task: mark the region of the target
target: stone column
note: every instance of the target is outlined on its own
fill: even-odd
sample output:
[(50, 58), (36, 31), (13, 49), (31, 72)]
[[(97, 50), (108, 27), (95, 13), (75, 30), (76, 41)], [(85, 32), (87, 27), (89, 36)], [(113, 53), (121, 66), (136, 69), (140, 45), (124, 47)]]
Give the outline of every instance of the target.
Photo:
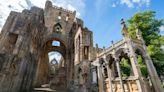
[(145, 53), (145, 56), (144, 57), (147, 68), (152, 82), (154, 88), (156, 92), (164, 92), (164, 90), (161, 85), (161, 83), (156, 70), (150, 56), (149, 55), (144, 41), (142, 37), (141, 36), (141, 40), (143, 44), (143, 48)]
[(130, 60), (132, 67), (134, 75), (137, 79), (136, 81), (138, 88), (139, 92), (144, 92), (143, 87), (145, 87), (141, 85), (144, 83), (141, 83), (142, 81), (141, 75), (142, 77), (141, 73), (140, 68), (139, 68), (137, 63), (137, 59), (134, 55), (130, 55)]
[(97, 65), (98, 75), (98, 80), (99, 88), (99, 92), (105, 92), (104, 89), (104, 85), (102, 73), (102, 69), (100, 65), (98, 67)]
[(107, 69), (108, 79), (109, 84), (110, 88), (110, 92), (113, 92), (112, 85), (111, 73), (111, 69), (109, 67), (109, 63), (105, 60), (107, 59), (104, 59), (106, 64), (105, 64)]
[(151, 59), (149, 56), (146, 56), (145, 59), (146, 64), (150, 77), (153, 84), (153, 86), (155, 90), (155, 92), (164, 92), (163, 87), (162, 89), (161, 83), (155, 68)]
[(142, 75), (139, 67), (138, 66), (137, 59), (134, 49), (132, 40), (129, 38), (130, 39), (126, 40), (127, 44), (128, 48), (127, 46), (128, 51), (126, 52), (130, 55), (127, 56), (130, 56), (130, 60), (132, 67), (134, 75), (137, 79), (136, 81), (138, 88), (139, 92), (144, 92), (144, 86), (143, 81), (141, 77)]
[(109, 61), (106, 60), (106, 50), (104, 46), (103, 48), (104, 52), (104, 56), (105, 66), (107, 68), (108, 80), (110, 88), (110, 92), (113, 92), (112, 85), (111, 73), (111, 69), (109, 67)]
[(106, 67), (107, 67), (108, 79), (109, 80), (110, 92), (113, 92), (112, 84), (111, 73), (111, 69), (109, 68), (109, 64), (107, 63)]
[(120, 67), (119, 61), (120, 60), (116, 59), (116, 64), (119, 77), (121, 88), (122, 91), (120, 92), (125, 92), (124, 88), (124, 84), (123, 84), (121, 72)]

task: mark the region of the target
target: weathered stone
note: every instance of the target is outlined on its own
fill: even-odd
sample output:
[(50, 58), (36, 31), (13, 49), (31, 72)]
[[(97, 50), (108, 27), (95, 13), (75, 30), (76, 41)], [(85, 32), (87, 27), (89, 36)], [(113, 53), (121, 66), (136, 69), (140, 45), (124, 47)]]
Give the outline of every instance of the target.
[[(95, 49), (93, 46), (93, 41), (92, 32), (88, 29), (83, 27), (84, 25), (83, 21), (75, 17), (76, 15), (76, 11), (71, 11), (64, 9), (60, 7), (53, 6), (51, 2), (47, 1), (45, 5), (45, 10), (37, 7), (33, 7), (29, 10), (24, 10), (20, 13), (12, 11), (8, 17), (4, 26), (0, 34), (0, 92), (34, 92), (34, 88), (38, 88), (42, 91), (45, 91), (45, 89), (39, 88), (46, 84), (49, 88), (55, 89), (59, 92), (64, 92), (68, 90), (68, 89), (74, 92), (104, 92), (109, 90), (115, 92), (125, 91), (134, 92), (151, 92), (147, 90), (149, 90), (153, 87), (156, 92), (163, 92), (160, 86), (160, 82), (158, 76), (154, 67), (152, 63), (151, 59), (147, 53), (146, 48), (141, 36), (139, 35), (140, 39), (133, 39), (129, 38), (126, 28), (126, 26), (122, 20), (124, 39), (114, 44), (114, 42), (111, 47), (105, 49), (99, 48), (97, 44)], [(146, 59), (145, 61), (150, 77), (153, 86), (149, 85), (147, 81), (143, 81), (140, 70), (137, 66), (136, 58), (135, 53), (136, 48), (140, 49), (142, 53)], [(129, 62), (131, 63), (134, 75), (127, 78), (121, 76), (119, 65), (119, 57), (123, 56), (130, 57)], [(52, 51), (60, 52), (63, 57), (62, 62), (57, 65), (55, 72), (51, 72), (52, 70), (50, 64), (49, 66), (48, 53)], [(58, 46), (53, 46), (52, 43), (53, 41), (57, 41), (61, 44)], [(92, 72), (94, 68), (94, 75)], [(117, 60), (117, 68), (116, 66), (116, 62)], [(92, 80), (94, 77), (94, 83)]]

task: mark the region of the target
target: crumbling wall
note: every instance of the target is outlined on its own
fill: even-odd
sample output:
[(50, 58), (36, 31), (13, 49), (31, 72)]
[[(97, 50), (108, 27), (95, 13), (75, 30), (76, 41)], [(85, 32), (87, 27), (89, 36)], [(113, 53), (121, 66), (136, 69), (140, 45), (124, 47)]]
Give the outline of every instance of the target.
[(44, 39), (42, 35), (45, 34), (44, 19), (44, 13), (42, 9), (36, 7), (32, 7), (31, 10), (25, 10), (21, 13), (13, 12), (11, 12), (2, 30), (0, 42), (0, 62), (2, 62), (3, 66), (0, 70), (0, 92), (29, 92), (32, 87), (33, 82), (36, 72), (37, 65), (38, 59), (40, 56), (39, 52), (40, 53), (43, 49), (41, 41)]

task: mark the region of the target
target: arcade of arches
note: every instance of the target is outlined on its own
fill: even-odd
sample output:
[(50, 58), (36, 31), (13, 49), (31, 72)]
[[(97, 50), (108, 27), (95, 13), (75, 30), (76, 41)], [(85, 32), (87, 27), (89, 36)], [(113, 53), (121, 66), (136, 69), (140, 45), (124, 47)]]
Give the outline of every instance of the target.
[(105, 48), (99, 48), (97, 44), (95, 48), (93, 45), (93, 39), (92, 32), (88, 28), (84, 27), (82, 20), (76, 17), (76, 11), (70, 11), (57, 6), (53, 6), (51, 2), (47, 0), (44, 9), (33, 7), (29, 10), (24, 10), (20, 13), (12, 11), (9, 16), (1, 32), (0, 37), (0, 92), (164, 92), (161, 86), (161, 83), (158, 76), (155, 68), (150, 57), (147, 52), (146, 47), (141, 35), (136, 32), (138, 38), (134, 39), (130, 38), (127, 32), (126, 24), (122, 18), (121, 22), (123, 37), (123, 39), (117, 42), (112, 42), (112, 46)]

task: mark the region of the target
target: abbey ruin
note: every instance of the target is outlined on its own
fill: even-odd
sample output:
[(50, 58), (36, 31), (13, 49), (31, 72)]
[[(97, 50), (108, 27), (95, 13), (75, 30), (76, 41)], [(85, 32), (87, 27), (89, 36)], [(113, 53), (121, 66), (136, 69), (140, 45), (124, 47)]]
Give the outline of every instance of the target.
[[(160, 81), (155, 68), (150, 57), (147, 52), (146, 47), (141, 34), (140, 30), (136, 29), (137, 38), (135, 39), (130, 38), (127, 31), (126, 24), (122, 18), (121, 23), (122, 29), (123, 39), (117, 42), (112, 42), (111, 46), (107, 48), (99, 48), (97, 44), (95, 48), (93, 45), (92, 31), (84, 27), (82, 19), (76, 18), (76, 11), (73, 12), (59, 7), (53, 6), (51, 2), (47, 1), (44, 9), (33, 7), (29, 10), (23, 10), (21, 13), (12, 11), (8, 17), (6, 22), (0, 34), (0, 92), (164, 92)], [(137, 61), (137, 54), (141, 54), (148, 72), (146, 77), (143, 76)], [(48, 53), (52, 51), (60, 52), (63, 57), (61, 62), (53, 61), (49, 62)], [(121, 67), (121, 58), (125, 58), (130, 66), (126, 77), (122, 73), (123, 69)], [(51, 44), (54, 42), (60, 43), (57, 45)]]

